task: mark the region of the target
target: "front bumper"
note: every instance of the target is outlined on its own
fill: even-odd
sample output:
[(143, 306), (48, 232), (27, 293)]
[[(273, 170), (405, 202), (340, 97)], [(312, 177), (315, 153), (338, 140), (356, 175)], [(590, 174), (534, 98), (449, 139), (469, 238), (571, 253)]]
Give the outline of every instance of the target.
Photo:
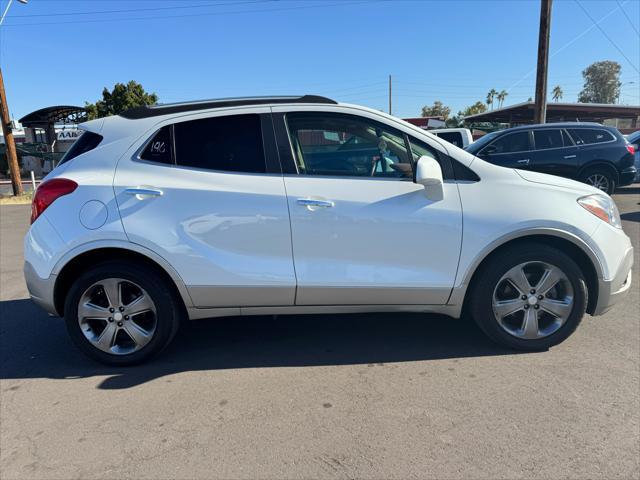
[(633, 249), (631, 246), (626, 252), (618, 270), (612, 280), (599, 280), (598, 300), (595, 308), (593, 314), (595, 316), (604, 314), (612, 307), (623, 299), (628, 293), (630, 289), (632, 280), (633, 253)]
[(24, 262), (24, 275), (28, 290), (31, 298), (35, 303), (46, 311), (51, 315), (55, 316), (59, 316), (59, 314), (56, 310), (54, 300), (54, 290), (56, 275), (52, 275), (45, 279), (39, 277), (32, 265), (27, 261)]

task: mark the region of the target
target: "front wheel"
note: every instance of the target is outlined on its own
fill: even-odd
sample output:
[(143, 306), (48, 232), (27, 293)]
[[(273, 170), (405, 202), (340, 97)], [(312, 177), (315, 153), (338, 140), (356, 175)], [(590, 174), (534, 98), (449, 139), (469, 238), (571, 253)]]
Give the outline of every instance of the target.
[(586, 310), (587, 292), (584, 274), (568, 255), (552, 247), (536, 244), (520, 244), (509, 248), (490, 259), (480, 272), (474, 284), (470, 304), (472, 316), (481, 329), (493, 340), (506, 347), (521, 350), (543, 350), (560, 343), (570, 336), (579, 324)]
[(80, 275), (71, 287), (65, 302), (65, 320), (69, 334), (76, 345), (88, 356), (103, 363), (123, 366), (142, 362), (163, 349), (175, 336), (182, 311), (170, 285), (153, 270), (143, 265), (133, 265), (120, 262), (105, 262)]

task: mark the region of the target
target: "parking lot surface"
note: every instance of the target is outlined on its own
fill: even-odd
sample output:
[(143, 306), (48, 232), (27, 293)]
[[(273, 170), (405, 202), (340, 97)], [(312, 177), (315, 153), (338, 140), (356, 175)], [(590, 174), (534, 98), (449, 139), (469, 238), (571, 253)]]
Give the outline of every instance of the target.
[(104, 367), (83, 356), (71, 345), (61, 319), (50, 318), (29, 300), (22, 276), (22, 239), (28, 227), (29, 206), (0, 206), (0, 479), (123, 478), (571, 478), (640, 478), (640, 225), (640, 189), (638, 184), (621, 190), (614, 197), (622, 213), (624, 228), (635, 245), (634, 286), (624, 302), (602, 317), (586, 317), (574, 335), (550, 351), (532, 354), (515, 353), (492, 345), (471, 322), (434, 315), (396, 314), (230, 318), (186, 323), (169, 349), (149, 364), (125, 369)]

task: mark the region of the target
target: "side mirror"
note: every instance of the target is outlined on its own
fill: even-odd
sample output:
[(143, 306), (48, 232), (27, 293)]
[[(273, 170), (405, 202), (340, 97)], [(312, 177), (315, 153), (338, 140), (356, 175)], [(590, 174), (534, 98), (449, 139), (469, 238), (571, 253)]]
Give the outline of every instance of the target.
[(431, 186), (442, 185), (443, 179), (442, 170), (438, 162), (434, 158), (427, 156), (423, 156), (418, 159), (416, 166), (415, 183), (420, 184), (426, 187)]
[(498, 148), (494, 145), (489, 145), (483, 149), (480, 153), (481, 156), (492, 155), (490, 154), (496, 153), (497, 149)]

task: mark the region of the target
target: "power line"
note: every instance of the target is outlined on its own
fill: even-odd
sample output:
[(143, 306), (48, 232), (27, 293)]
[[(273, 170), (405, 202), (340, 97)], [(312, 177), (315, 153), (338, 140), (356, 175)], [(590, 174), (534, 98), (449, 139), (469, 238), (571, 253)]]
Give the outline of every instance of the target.
[[(572, 39), (561, 47), (554, 51), (550, 53), (550, 58), (552, 58), (567, 48), (572, 45), (592, 30), (598, 26), (598, 24), (602, 22), (609, 17), (615, 13), (621, 6), (616, 6), (616, 7), (599, 19), (599, 20)], [(536, 67), (527, 73), (510, 87), (506, 89), (509, 92), (527, 78), (531, 75), (536, 72)], [(622, 6), (623, 5), (627, 2), (623, 2)]]
[(593, 18), (578, 0), (574, 0), (587, 16), (595, 25), (605, 37), (618, 51), (636, 71), (640, 74), (640, 71), (631, 61), (618, 46), (600, 26)]
[(66, 16), (89, 15), (120, 13), (126, 13), (146, 11), (156, 11), (178, 9), (182, 9), (205, 8), (217, 6), (232, 6), (244, 4), (249, 4), (273, 2), (278, 0), (248, 0), (250, 1), (227, 2), (192, 5), (184, 5), (163, 7), (143, 8), (131, 9), (111, 10), (95, 11), (77, 12), (59, 13), (39, 14), (11, 15), (6, 18), (21, 18)]
[(632, 28), (636, 33), (640, 38), (640, 32), (636, 27), (632, 20), (630, 19), (622, 5), (620, 4), (619, 0), (616, 0), (617, 4), (619, 5), (620, 9)]
[(371, 3), (387, 2), (391, 0), (362, 0), (353, 2), (344, 1), (333, 3), (324, 3), (311, 5), (307, 5), (266, 9), (252, 9), (221, 12), (205, 12), (194, 14), (187, 14), (164, 16), (123, 18), (113, 19), (96, 19), (56, 22), (36, 22), (26, 23), (4, 24), (3, 27), (37, 26), (48, 25), (76, 24), (83, 23), (93, 23), (130, 21), (145, 20), (170, 19), (190, 17), (217, 16), (240, 14), (263, 13), (295, 10), (315, 8), (325, 8), (355, 5)]

